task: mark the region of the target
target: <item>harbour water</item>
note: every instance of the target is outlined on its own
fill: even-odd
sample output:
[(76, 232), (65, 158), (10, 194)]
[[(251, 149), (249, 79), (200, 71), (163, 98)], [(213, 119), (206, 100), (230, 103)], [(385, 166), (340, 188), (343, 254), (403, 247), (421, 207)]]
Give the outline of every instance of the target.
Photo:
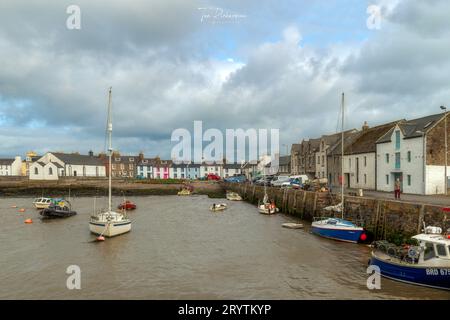
[[(259, 215), (255, 207), (245, 202), (231, 202), (221, 199), (210, 199), (205, 196), (180, 197), (174, 196), (147, 196), (131, 198), (139, 207), (129, 214), (133, 222), (132, 232), (103, 242), (95, 242), (95, 237), (89, 233), (88, 221), (94, 205), (93, 198), (74, 198), (71, 203), (79, 215), (61, 220), (41, 221), (37, 210), (32, 208), (32, 198), (0, 198), (0, 299), (450, 299), (449, 292), (403, 284), (386, 279), (381, 279), (381, 290), (369, 290), (366, 286), (367, 277), (366, 270), (370, 250), (367, 246), (335, 242), (311, 235), (305, 222), (305, 229), (295, 230), (282, 228), (281, 223), (294, 221), (292, 217), (280, 214), (272, 216)], [(81, 290), (68, 290), (66, 268), (71, 265), (78, 265), (81, 270)], [(228, 202), (229, 208), (223, 212), (213, 213), (207, 209), (213, 202)], [(32, 224), (23, 224), (26, 218), (34, 219)], [(116, 206), (122, 199), (118, 197), (112, 200)], [(97, 205), (106, 203), (106, 199), (97, 200)], [(19, 213), (19, 208), (26, 208), (25, 213)]]

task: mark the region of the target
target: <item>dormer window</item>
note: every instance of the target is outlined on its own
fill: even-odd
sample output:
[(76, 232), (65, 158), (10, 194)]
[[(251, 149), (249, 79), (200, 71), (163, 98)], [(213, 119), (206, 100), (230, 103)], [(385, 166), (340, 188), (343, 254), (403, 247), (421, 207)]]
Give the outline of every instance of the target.
[(121, 160), (121, 158), (115, 158), (116, 163), (117, 162), (120, 162)]
[(134, 158), (129, 158), (129, 160), (130, 162), (134, 162)]

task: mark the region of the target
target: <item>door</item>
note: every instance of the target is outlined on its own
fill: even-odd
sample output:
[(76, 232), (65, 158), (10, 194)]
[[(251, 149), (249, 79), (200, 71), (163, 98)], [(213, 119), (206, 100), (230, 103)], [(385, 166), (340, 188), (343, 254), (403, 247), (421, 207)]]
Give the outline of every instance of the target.
[(394, 173), (394, 190), (395, 188), (395, 182), (396, 182), (398, 178), (400, 182), (401, 193), (402, 191), (403, 193), (403, 177), (402, 173)]

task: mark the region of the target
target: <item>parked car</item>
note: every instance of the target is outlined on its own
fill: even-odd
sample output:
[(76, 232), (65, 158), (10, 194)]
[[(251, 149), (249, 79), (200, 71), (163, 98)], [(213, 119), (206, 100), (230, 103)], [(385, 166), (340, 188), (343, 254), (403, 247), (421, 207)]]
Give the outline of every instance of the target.
[(207, 176), (207, 180), (211, 180), (218, 181), (221, 179), (220, 176), (217, 175), (212, 173), (209, 173)]
[(283, 183), (281, 187), (284, 188), (289, 188), (298, 189), (303, 188), (303, 183), (302, 185), (301, 179), (297, 178), (290, 178), (289, 181)]
[(274, 187), (281, 187), (285, 182), (289, 182), (290, 180), (289, 176), (276, 176), (270, 181), (270, 185)]
[(230, 177), (224, 179), (225, 182), (228, 182), (241, 183), (246, 181), (246, 179), (245, 175), (239, 175)]
[(257, 185), (264, 186), (266, 184), (268, 186), (270, 186), (271, 181), (275, 178), (273, 177), (275, 176), (270, 175), (263, 177), (262, 177), (254, 183)]

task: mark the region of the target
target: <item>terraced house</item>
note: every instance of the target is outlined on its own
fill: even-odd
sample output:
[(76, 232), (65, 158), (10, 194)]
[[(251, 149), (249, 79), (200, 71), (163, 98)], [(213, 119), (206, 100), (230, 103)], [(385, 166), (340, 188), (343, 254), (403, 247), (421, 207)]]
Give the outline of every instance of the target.
[[(111, 173), (112, 177), (133, 178), (137, 177), (137, 166), (140, 161), (145, 158), (141, 152), (138, 156), (122, 156), (119, 152), (115, 151), (112, 155), (111, 162)], [(101, 154), (100, 157), (106, 167), (107, 173), (109, 173), (109, 169), (108, 156), (105, 154)]]
[(377, 156), (377, 189), (383, 191), (394, 191), (394, 184), (397, 179), (401, 182), (402, 191), (406, 193), (431, 195), (432, 194), (443, 194), (445, 191), (445, 165), (447, 165), (447, 172), (450, 172), (448, 165), (444, 162), (445, 154), (444, 136), (449, 134), (450, 126), (447, 126), (447, 133), (444, 129), (445, 125), (445, 117), (442, 113), (416, 119), (400, 122), (379, 139), (376, 144)]
[(389, 123), (370, 128), (366, 121), (364, 124), (361, 131), (357, 132), (356, 138), (346, 146), (344, 156), (344, 179), (348, 188), (353, 188), (369, 190), (376, 190), (376, 168), (377, 164), (376, 149), (376, 141), (393, 128), (399, 121)]

